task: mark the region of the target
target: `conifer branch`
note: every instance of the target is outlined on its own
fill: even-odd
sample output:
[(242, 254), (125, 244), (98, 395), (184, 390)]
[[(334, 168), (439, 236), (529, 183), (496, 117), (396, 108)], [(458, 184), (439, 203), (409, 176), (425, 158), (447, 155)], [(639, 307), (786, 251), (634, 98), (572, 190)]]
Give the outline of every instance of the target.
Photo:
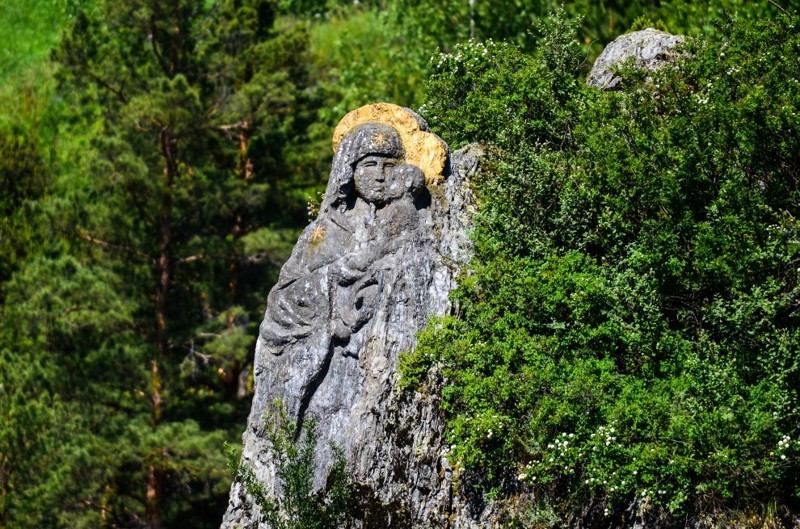
[(164, 58), (159, 49), (157, 41), (156, 16), (155, 10), (150, 17), (150, 26), (148, 29), (152, 50), (157, 61), (166, 75), (171, 76), (170, 68), (168, 67)]
[(198, 254), (179, 259), (176, 264), (185, 264), (197, 261), (204, 259), (204, 255), (200, 254)]
[(116, 88), (96, 74), (87, 69), (87, 73), (92, 80), (96, 83), (110, 92), (120, 100), (123, 104), (127, 104), (128, 100), (125, 96), (121, 89)]
[(218, 129), (226, 132), (233, 130), (251, 130), (252, 128), (249, 123), (250, 120), (244, 119), (234, 123), (225, 125), (221, 125), (217, 126)]
[(119, 251), (138, 256), (146, 260), (151, 264), (155, 264), (155, 260), (149, 255), (134, 248), (128, 246), (111, 243), (94, 237), (83, 230), (78, 230), (78, 237), (90, 243), (107, 249)]

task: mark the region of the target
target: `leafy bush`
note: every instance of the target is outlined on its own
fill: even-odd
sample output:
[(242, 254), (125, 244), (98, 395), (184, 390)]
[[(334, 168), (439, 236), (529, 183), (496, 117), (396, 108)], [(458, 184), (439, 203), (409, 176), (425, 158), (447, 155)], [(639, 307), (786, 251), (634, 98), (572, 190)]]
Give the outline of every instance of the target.
[(531, 57), (508, 45), (471, 43), (435, 60), (426, 111), (437, 130), (450, 131), (449, 142), (483, 141), (491, 146), (487, 174), (477, 185), (483, 203), (474, 236), (478, 255), (454, 296), (460, 314), (433, 323), (420, 339), (419, 348), (402, 362), (405, 385), (423, 384), (425, 371), (434, 366), (444, 376), (443, 403), (452, 455), (496, 493), (537, 499), (515, 513), (522, 525), (620, 525), (638, 519), (650, 526), (788, 525), (800, 508), (800, 339), (797, 298), (800, 288), (800, 201), (799, 34), (792, 19), (718, 25), (716, 37), (689, 42), (683, 60), (648, 79), (643, 72), (623, 71), (624, 87), (615, 93), (590, 89), (576, 76), (579, 51), (558, 14)]
[(262, 521), (272, 529), (338, 529), (346, 520), (353, 489), (350, 476), (341, 449), (333, 446), (334, 462), (329, 471), (325, 490), (314, 491), (313, 480), (316, 469), (315, 454), (318, 439), (314, 420), (305, 421), (303, 436), (295, 439), (296, 427), (293, 421), (289, 420), (284, 408), (278, 404), (278, 411), (273, 418), (268, 420), (268, 438), (274, 459), (279, 489), (274, 495), (259, 481), (251, 467), (239, 463), (238, 452), (228, 445), (229, 466), (259, 507)]

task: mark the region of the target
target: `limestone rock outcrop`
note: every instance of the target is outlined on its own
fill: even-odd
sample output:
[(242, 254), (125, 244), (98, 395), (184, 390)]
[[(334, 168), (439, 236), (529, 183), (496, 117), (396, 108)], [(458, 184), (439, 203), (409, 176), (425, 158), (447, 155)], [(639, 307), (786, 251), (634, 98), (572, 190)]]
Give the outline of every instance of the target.
[[(246, 431), (242, 461), (270, 491), (278, 487), (265, 430), (265, 415), (278, 399), (299, 428), (311, 416), (316, 420), (319, 439), (315, 485), (323, 488), (334, 457), (329, 442), (341, 447), (358, 486), (360, 511), (355, 527), (467, 527), (473, 525), (463, 503), (453, 491), (453, 475), (442, 438), (443, 424), (435, 395), (401, 395), (397, 385), (399, 354), (414, 349), (416, 336), (431, 316), (447, 314), (450, 309), (449, 295), (460, 267), (469, 259), (471, 250), (467, 232), (475, 202), (468, 181), (477, 169), (479, 155), (474, 148), (448, 154), (445, 142), (427, 131), (427, 123), (415, 113), (394, 105), (380, 104), (362, 108), (344, 118), (334, 137), (335, 154), (330, 178), (318, 218), (304, 230), (269, 297), (256, 348), (255, 369), (255, 394)], [(258, 510), (240, 483), (234, 483), (222, 528), (261, 528)]]
[(596, 60), (586, 82), (591, 86), (603, 89), (614, 89), (622, 80), (615, 70), (631, 59), (634, 67), (654, 71), (675, 60), (679, 57), (678, 45), (684, 42), (685, 37), (671, 34), (650, 28), (621, 35), (607, 46)]

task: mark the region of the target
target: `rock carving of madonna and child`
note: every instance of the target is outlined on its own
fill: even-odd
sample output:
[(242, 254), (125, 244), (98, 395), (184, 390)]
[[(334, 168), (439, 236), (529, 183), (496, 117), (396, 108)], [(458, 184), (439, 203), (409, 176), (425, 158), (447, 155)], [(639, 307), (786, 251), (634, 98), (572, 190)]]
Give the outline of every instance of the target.
[[(367, 384), (385, 384), (394, 373), (399, 352), (413, 347), (405, 333), (392, 328), (411, 322), (420, 329), (435, 308), (430, 306), (429, 291), (436, 288), (441, 264), (432, 242), (431, 195), (425, 183), (440, 177), (447, 155), (446, 146), (438, 137), (425, 131), (424, 120), (409, 110), (385, 103), (356, 110), (340, 123), (331, 174), (318, 218), (304, 230), (269, 296), (266, 315), (261, 327), (256, 359), (256, 394), (252, 414), (261, 413), (276, 399), (282, 400), (290, 418), (300, 426), (307, 413), (318, 419), (321, 439), (359, 419), (353, 408)], [(374, 120), (374, 107), (382, 106), (396, 119)], [(373, 113), (364, 115), (363, 110), (371, 108)]]

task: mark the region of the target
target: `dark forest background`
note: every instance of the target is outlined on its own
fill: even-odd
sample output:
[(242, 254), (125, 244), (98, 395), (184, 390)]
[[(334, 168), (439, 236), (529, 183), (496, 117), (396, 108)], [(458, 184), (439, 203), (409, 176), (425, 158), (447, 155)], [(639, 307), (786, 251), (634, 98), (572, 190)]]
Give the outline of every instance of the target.
[[(800, 498), (800, 301), (800, 116), (800, 42), (796, 1), (745, 1), (504, 1), (140, 0), (31, 0), (0, 3), (0, 451), (0, 528), (217, 528), (225, 508), (230, 480), (222, 444), (239, 443), (252, 395), (253, 348), (268, 291), (320, 198), (330, 165), (332, 129), (345, 112), (370, 102), (387, 101), (419, 110), (452, 148), (482, 141), (489, 153), (486, 173), (476, 185), (482, 203), (475, 237), (477, 257), (457, 294), (462, 312), (432, 325), (403, 365), (405, 387), (441, 389), (453, 454), (479, 493), (508, 505), (508, 523), (523, 527), (610, 526), (639, 514), (661, 526), (778, 527), (796, 523)], [(650, 79), (629, 70), (620, 91), (601, 94), (583, 82), (601, 48), (626, 31), (650, 26), (690, 36), (683, 62)]]

